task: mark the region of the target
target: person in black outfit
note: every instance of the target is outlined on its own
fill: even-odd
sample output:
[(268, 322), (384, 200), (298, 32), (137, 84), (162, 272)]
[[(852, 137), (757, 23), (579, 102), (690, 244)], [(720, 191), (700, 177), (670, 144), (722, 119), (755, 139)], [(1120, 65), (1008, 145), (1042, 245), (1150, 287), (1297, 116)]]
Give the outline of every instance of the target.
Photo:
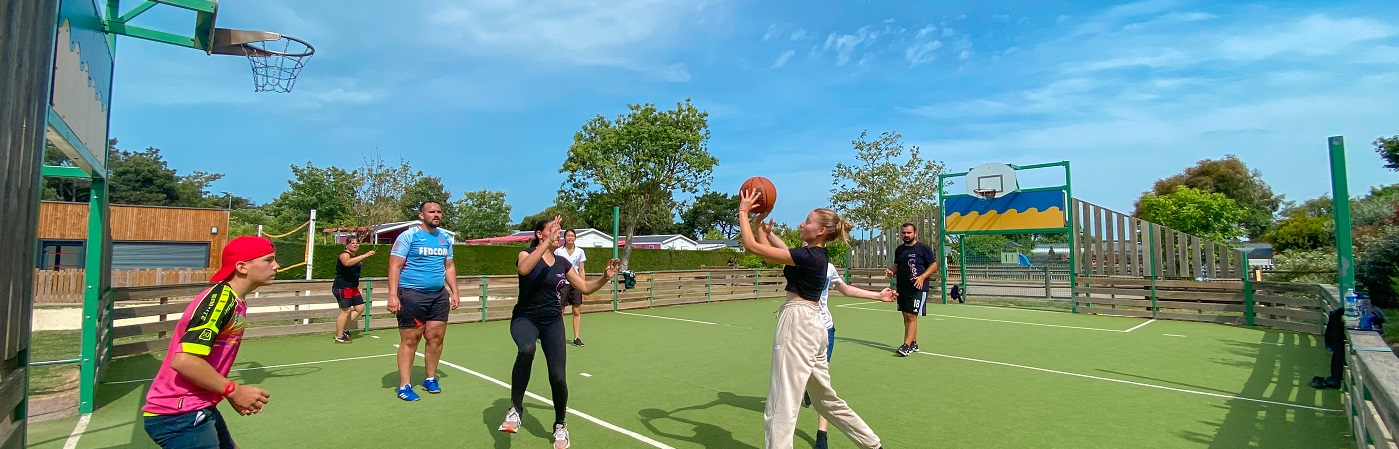
[(518, 301), (512, 311), (510, 331), (518, 349), (512, 372), (511, 395), (511, 407), (498, 430), (514, 434), (520, 426), (520, 412), (524, 410), (522, 403), (530, 377), (537, 341), (544, 352), (555, 409), (554, 447), (560, 449), (567, 448), (570, 444), (565, 418), (568, 395), (565, 375), (566, 353), (565, 328), (562, 317), (563, 303), (559, 292), (567, 285), (587, 295), (596, 292), (616, 275), (620, 261), (615, 259), (609, 260), (603, 276), (589, 280), (572, 268), (567, 259), (555, 256), (554, 252), (559, 246), (561, 217), (548, 221), (540, 220), (534, 228), (535, 234), (528, 247), (517, 254), (517, 266), (519, 281)]
[(360, 245), (358, 237), (351, 236), (346, 239), (346, 249), (337, 257), (336, 275), (332, 285), (332, 293), (336, 300), (341, 311), (337, 318), (336, 323), (335, 343), (352, 343), (348, 329), (365, 311), (365, 301), (359, 289), (359, 281), (363, 260), (374, 255), (375, 251), (371, 250), (361, 255), (356, 255)]
[(930, 246), (917, 240), (917, 229), (913, 223), (905, 223), (900, 227), (903, 244), (895, 249), (894, 266), (885, 271), (886, 276), (897, 276), (896, 287), (898, 295), (897, 308), (903, 314), (904, 331), (904, 340), (896, 352), (898, 356), (906, 356), (919, 350), (916, 340), (917, 334), (918, 317), (926, 315), (926, 302), (928, 286), (928, 278), (938, 270), (938, 260)]

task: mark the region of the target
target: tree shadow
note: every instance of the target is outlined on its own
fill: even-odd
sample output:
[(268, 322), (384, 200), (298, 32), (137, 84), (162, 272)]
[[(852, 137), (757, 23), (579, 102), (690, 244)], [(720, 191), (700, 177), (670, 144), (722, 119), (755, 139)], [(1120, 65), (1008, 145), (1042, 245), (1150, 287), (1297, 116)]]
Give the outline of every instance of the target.
[[(498, 430), (511, 405), (509, 398), (503, 398), (497, 400), (482, 412), (482, 421), (485, 428), (492, 436), (495, 449), (509, 449), (512, 444), (511, 434)], [(522, 406), (526, 409), (520, 411), (522, 432), (552, 442), (552, 418), (547, 426), (530, 412), (531, 409), (546, 410), (551, 416), (554, 411), (552, 407), (526, 403)], [(542, 446), (527, 442), (524, 446), (533, 447)]]
[[(723, 426), (691, 419), (679, 415), (686, 411), (707, 409), (722, 406), (755, 412), (762, 414), (765, 410), (765, 399), (759, 397), (743, 396), (728, 392), (718, 392), (715, 399), (707, 403), (683, 407), (668, 411), (651, 408), (638, 411), (642, 424), (654, 434), (697, 444), (707, 448), (757, 448), (755, 446), (736, 440), (732, 432)], [(685, 435), (663, 432), (653, 422), (658, 420), (668, 420), (691, 426), (694, 432), (690, 435)]]

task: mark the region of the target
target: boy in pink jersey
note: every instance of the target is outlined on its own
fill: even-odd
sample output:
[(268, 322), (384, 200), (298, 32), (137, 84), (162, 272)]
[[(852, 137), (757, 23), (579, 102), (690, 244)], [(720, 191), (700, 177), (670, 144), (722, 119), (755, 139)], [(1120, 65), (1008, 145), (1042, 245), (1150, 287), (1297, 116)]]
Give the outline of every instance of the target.
[(259, 237), (237, 237), (223, 248), (221, 267), (210, 280), (216, 283), (196, 297), (185, 310), (175, 329), (167, 354), (149, 390), (143, 408), (145, 430), (153, 440), (164, 448), (234, 449), (236, 446), (216, 405), (225, 398), (236, 412), (245, 416), (260, 413), (270, 397), (266, 391), (256, 387), (236, 384), (226, 377), (236, 358), (246, 322), (246, 303), (241, 299), (259, 287), (272, 284), (278, 267), (272, 241)]

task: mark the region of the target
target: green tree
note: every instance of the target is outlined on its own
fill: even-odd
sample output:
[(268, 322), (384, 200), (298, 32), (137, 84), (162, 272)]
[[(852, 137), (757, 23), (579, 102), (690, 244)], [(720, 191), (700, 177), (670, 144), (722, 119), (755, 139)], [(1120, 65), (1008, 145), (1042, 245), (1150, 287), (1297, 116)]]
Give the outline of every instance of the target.
[(837, 163), (832, 173), (835, 185), (831, 191), (830, 201), (836, 211), (859, 227), (868, 230), (890, 230), (914, 216), (932, 209), (936, 206), (937, 180), (945, 166), (937, 161), (922, 159), (920, 147), (914, 146), (907, 148), (908, 156), (904, 159), (905, 145), (899, 141), (902, 137), (898, 132), (884, 132), (874, 141), (868, 140), (867, 132), (862, 132), (857, 140), (852, 141), (859, 165)]
[(1282, 221), (1265, 235), (1266, 239), (1277, 253), (1285, 253), (1291, 251), (1307, 251), (1319, 249), (1326, 247), (1331, 235), (1327, 230), (1328, 220), (1324, 218), (1298, 213)]
[(1385, 162), (1384, 167), (1392, 170), (1399, 171), (1399, 134), (1391, 137), (1380, 137), (1373, 142), (1376, 151)]
[(611, 220), (610, 215), (606, 224), (590, 222), (584, 219), (584, 215), (575, 205), (563, 203), (561, 199), (556, 198), (556, 202), (538, 213), (527, 215), (515, 226), (515, 230), (532, 230), (537, 222), (551, 219), (556, 216), (562, 217), (562, 226), (566, 229), (591, 227), (607, 233), (611, 233)]
[(386, 162), (377, 151), (371, 156), (366, 156), (362, 166), (351, 172), (354, 178), (349, 219), (355, 224), (362, 226), (368, 226), (416, 218), (416, 212), (409, 218), (405, 218), (402, 199), (405, 192), (423, 177), (422, 171), (413, 170), (407, 160), (400, 158), (396, 166)]
[(290, 188), (281, 194), (270, 204), (266, 213), (276, 218), (276, 232), (284, 232), (308, 219), (310, 210), (317, 210), (317, 223), (331, 226), (352, 224), (351, 213), (355, 198), (354, 194), (357, 186), (357, 180), (354, 174), (341, 168), (333, 166), (322, 168), (307, 162), (304, 167), (292, 166), (293, 179), (287, 181)]
[(453, 208), (456, 215), (453, 221), (458, 231), (458, 237), (463, 240), (502, 236), (510, 233), (510, 216), (511, 208), (506, 202), (505, 192), (484, 190), (465, 192), (460, 200), (456, 201)]
[(1378, 231), (1374, 238), (1363, 240), (1357, 238), (1358, 243), (1356, 266), (1356, 281), (1359, 287), (1367, 291), (1377, 306), (1391, 308), (1399, 304), (1399, 296), (1397, 296), (1393, 278), (1399, 275), (1399, 226), (1385, 226)]
[(738, 195), (715, 192), (710, 191), (699, 196), (680, 214), (682, 233), (691, 236), (701, 236), (708, 235), (710, 231), (718, 231), (721, 239), (732, 239), (738, 233), (738, 223), (736, 213), (739, 203)]
[[(1282, 205), (1283, 196), (1275, 194), (1267, 183), (1263, 181), (1259, 171), (1249, 169), (1236, 155), (1228, 154), (1223, 159), (1215, 160), (1207, 159), (1199, 161), (1195, 166), (1185, 169), (1183, 173), (1159, 180), (1153, 185), (1152, 194), (1158, 197), (1169, 195), (1179, 186), (1184, 186), (1210, 193), (1219, 193), (1232, 200), (1245, 211), (1238, 224), (1245, 229), (1247, 236), (1254, 239), (1261, 238), (1272, 225), (1276, 213)], [(1142, 208), (1139, 200), (1135, 215), (1141, 217)]]
[[(589, 121), (576, 133), (560, 172), (569, 174), (563, 186), (573, 198), (587, 198), (593, 195), (602, 195), (613, 204), (621, 208), (625, 240), (631, 240), (641, 224), (663, 207), (673, 207), (676, 192), (695, 194), (712, 181), (712, 171), (719, 161), (707, 151), (709, 133), (706, 112), (698, 109), (687, 99), (671, 110), (661, 111), (652, 104), (629, 104), (629, 113), (610, 120), (600, 115)], [(629, 244), (621, 255), (622, 267), (627, 267), (632, 248)]]
[(437, 201), (443, 209), (444, 227), (448, 229), (458, 229), (463, 223), (459, 221), (461, 215), (455, 210), (455, 202), (450, 201), (451, 194), (446, 189), (442, 183), (441, 178), (433, 176), (423, 176), (412, 183), (402, 194), (399, 200), (400, 215), (397, 221), (417, 220), (418, 214), (418, 208), (421, 203), (428, 201)]
[(1138, 218), (1163, 225), (1182, 232), (1221, 242), (1231, 241), (1245, 234), (1239, 224), (1247, 212), (1234, 201), (1221, 193), (1213, 193), (1185, 186), (1177, 186), (1173, 192), (1165, 195), (1147, 194), (1138, 201)]
[(1275, 273), (1265, 273), (1265, 280), (1279, 282), (1315, 283), (1330, 284), (1337, 284), (1336, 266), (1337, 267), (1336, 255), (1334, 251), (1321, 249), (1305, 250), (1298, 249), (1284, 253), (1277, 253), (1274, 257)]

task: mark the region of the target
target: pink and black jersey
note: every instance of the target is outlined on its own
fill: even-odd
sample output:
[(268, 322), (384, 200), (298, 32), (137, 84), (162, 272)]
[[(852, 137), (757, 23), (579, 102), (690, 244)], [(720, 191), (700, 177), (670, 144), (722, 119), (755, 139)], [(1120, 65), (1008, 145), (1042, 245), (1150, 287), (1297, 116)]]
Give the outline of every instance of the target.
[(220, 375), (227, 376), (236, 358), (246, 323), (246, 303), (238, 297), (226, 283), (218, 283), (201, 293), (185, 310), (175, 329), (167, 354), (146, 396), (146, 404), (141, 409), (148, 414), (161, 415), (178, 414), (215, 406), (222, 398), (220, 392), (209, 391), (188, 380), (172, 369), (170, 365), (174, 354), (181, 352), (202, 356)]

